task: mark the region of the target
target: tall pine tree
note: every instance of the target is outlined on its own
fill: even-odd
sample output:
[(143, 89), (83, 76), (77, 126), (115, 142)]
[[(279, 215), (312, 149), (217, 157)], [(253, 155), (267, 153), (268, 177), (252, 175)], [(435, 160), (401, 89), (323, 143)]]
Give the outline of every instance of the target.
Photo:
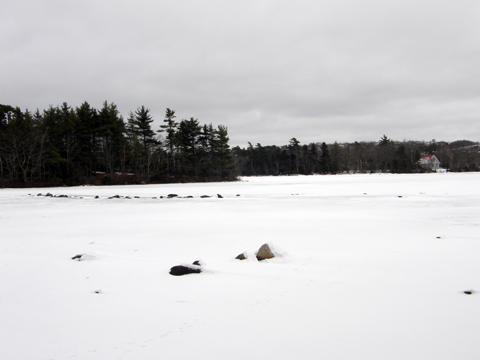
[(168, 149), (169, 161), (169, 173), (171, 174), (175, 172), (175, 153), (174, 153), (176, 141), (176, 131), (178, 127), (178, 123), (175, 120), (176, 116), (174, 110), (167, 108), (165, 112), (165, 119), (162, 121), (166, 124), (160, 126), (160, 130), (157, 132), (167, 132), (165, 137), (166, 141), (166, 145)]

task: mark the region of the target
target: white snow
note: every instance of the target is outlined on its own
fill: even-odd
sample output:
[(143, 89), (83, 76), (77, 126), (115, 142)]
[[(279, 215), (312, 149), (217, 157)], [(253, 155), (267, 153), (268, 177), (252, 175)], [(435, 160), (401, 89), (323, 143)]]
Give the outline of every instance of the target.
[[(480, 173), (449, 174), (252, 177), (233, 183), (218, 183), (0, 190), (0, 360), (123, 359), (333, 359), (404, 360), (479, 359), (480, 348)], [(201, 260), (205, 272), (178, 277), (168, 275), (171, 266)], [(271, 244), (278, 257), (258, 263), (253, 255), (263, 243)], [(171, 193), (194, 198), (158, 199)], [(246, 251), (250, 258), (242, 262), (233, 258)], [(48, 192), (69, 198), (37, 196)], [(107, 199), (116, 194), (133, 198)], [(81, 262), (70, 258), (85, 253)]]

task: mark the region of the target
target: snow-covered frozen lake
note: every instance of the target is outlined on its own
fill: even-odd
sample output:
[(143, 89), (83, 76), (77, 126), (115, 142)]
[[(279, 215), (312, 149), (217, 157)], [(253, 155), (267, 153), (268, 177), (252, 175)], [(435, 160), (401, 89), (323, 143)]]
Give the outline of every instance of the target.
[[(126, 359), (137, 360), (170, 359), (282, 359), (403, 360), (480, 359), (480, 173), (448, 174), (251, 177), (235, 183), (216, 183), (34, 189), (0, 189), (0, 360)], [(173, 265), (202, 261), (204, 273), (177, 277), (168, 274)], [(278, 257), (258, 263), (253, 254), (263, 243), (270, 243)], [(234, 260), (244, 250), (250, 257), (246, 261)], [(76, 254), (85, 254), (83, 262), (70, 259)], [(183, 198), (158, 198), (173, 193)], [(68, 197), (44, 197), (47, 192)], [(108, 199), (115, 194), (132, 198)]]

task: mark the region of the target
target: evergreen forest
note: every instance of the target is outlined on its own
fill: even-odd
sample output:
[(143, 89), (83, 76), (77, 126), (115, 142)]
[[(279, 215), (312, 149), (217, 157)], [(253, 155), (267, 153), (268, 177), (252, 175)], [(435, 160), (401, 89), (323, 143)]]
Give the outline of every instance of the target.
[(266, 146), (248, 144), (248, 148), (230, 147), (227, 127), (222, 125), (202, 124), (195, 118), (177, 120), (174, 110), (166, 108), (165, 117), (157, 129), (152, 128), (153, 119), (148, 108), (141, 106), (129, 113), (127, 119), (123, 118), (115, 104), (105, 101), (100, 109), (93, 108), (87, 101), (76, 107), (70, 107), (67, 103), (41, 111), (32, 112), (8, 105), (0, 105), (0, 187), (69, 186), (89, 184), (96, 185), (215, 181), (234, 181), (238, 176), (359, 173), (379, 172), (408, 173), (429, 171), (419, 165), (420, 156), (427, 154), (436, 156), (442, 167), (451, 171), (480, 171), (480, 143), (464, 140), (452, 142), (394, 141), (385, 135), (378, 141), (334, 144), (318, 143), (302, 144), (295, 137), (290, 139), (287, 145), (279, 146), (274, 145)]
[(194, 118), (177, 121), (174, 109), (166, 109), (163, 124), (157, 129), (152, 129), (153, 119), (148, 108), (142, 106), (129, 114), (126, 120), (120, 114), (116, 105), (105, 101), (101, 109), (95, 109), (85, 102), (75, 109), (66, 103), (56, 107), (51, 106), (42, 112), (38, 110), (34, 113), (7, 105), (0, 105), (0, 187), (33, 186), (50, 186), (92, 184), (130, 184), (164, 182), (226, 181), (235, 180), (237, 175), (230, 147), (227, 128), (221, 125), (201, 124)]

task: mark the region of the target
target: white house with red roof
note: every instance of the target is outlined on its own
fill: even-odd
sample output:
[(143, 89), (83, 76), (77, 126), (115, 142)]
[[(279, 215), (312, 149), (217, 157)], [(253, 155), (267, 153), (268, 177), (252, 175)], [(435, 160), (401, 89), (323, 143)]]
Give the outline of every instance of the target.
[(419, 163), (420, 165), (425, 168), (434, 171), (436, 171), (440, 169), (440, 161), (437, 159), (435, 155), (424, 155), (420, 157)]

